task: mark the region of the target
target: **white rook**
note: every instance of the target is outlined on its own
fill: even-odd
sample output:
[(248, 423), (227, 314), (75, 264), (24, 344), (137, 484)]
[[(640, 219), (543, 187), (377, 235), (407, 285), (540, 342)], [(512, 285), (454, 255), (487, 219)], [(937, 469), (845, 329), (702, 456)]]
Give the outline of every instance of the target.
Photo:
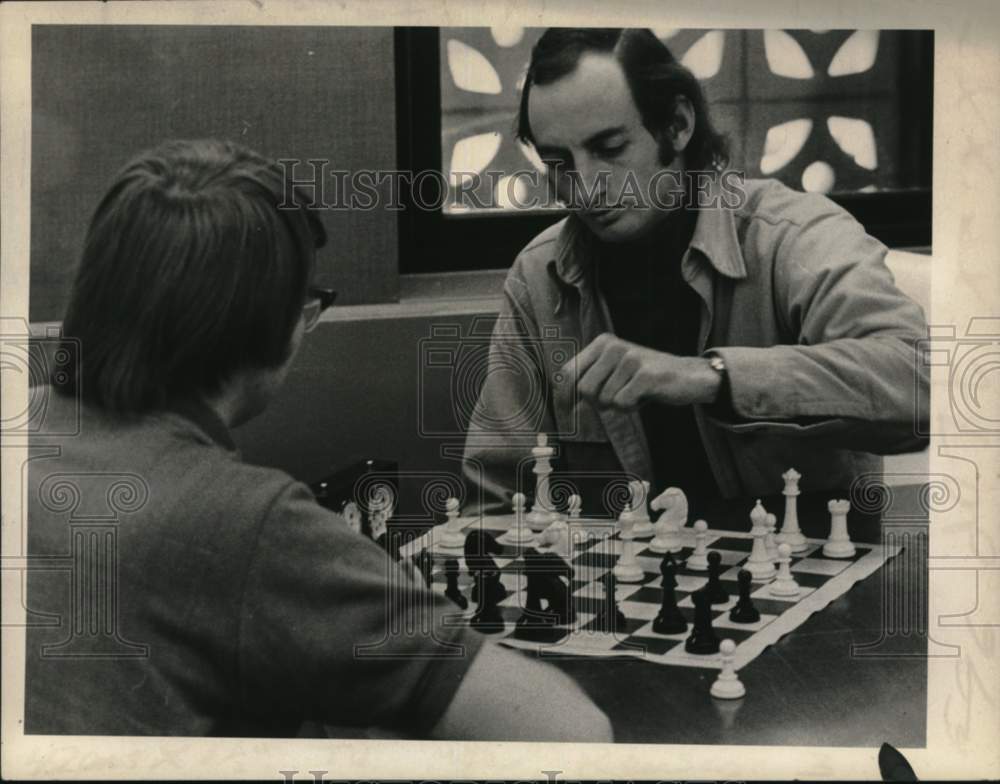
[(850, 509), (850, 501), (841, 499), (836, 499), (828, 501), (828, 507), (831, 517), (830, 537), (823, 547), (823, 556), (837, 558), (847, 558), (855, 556), (855, 548), (849, 537), (847, 521), (847, 515)]

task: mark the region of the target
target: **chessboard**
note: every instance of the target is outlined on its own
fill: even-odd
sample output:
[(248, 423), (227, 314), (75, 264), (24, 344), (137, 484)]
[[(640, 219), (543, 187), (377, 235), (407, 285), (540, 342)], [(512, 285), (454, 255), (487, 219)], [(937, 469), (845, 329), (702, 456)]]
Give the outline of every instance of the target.
[[(600, 616), (601, 606), (606, 606), (605, 581), (621, 554), (623, 542), (614, 521), (577, 519), (570, 521), (574, 551), (568, 560), (574, 572), (569, 586), (577, 616), (571, 625), (530, 630), (530, 635), (515, 626), (524, 609), (526, 585), (524, 551), (530, 547), (543, 553), (550, 549), (544, 546), (511, 544), (508, 532), (515, 521), (513, 514), (469, 519), (465, 532), (479, 528), (495, 537), (503, 549), (494, 558), (508, 596), (499, 604), (505, 628), (492, 636), (503, 645), (532, 651), (541, 657), (634, 657), (661, 665), (719, 669), (722, 665), (720, 653), (700, 655), (686, 652), (684, 644), (695, 616), (691, 594), (707, 585), (708, 573), (687, 568), (686, 560), (694, 550), (695, 532), (690, 525), (681, 529), (682, 550), (676, 554), (677, 605), (689, 623), (688, 632), (662, 636), (651, 629), (661, 604), (661, 563), (664, 556), (649, 549), (650, 536), (637, 538), (635, 550), (644, 574), (639, 582), (616, 582), (616, 599), (626, 619), (625, 631), (608, 631)], [(806, 539), (807, 548), (792, 555), (791, 572), (800, 588), (798, 595), (790, 598), (771, 594), (769, 581), (754, 580), (750, 594), (761, 618), (752, 625), (732, 622), (728, 616), (738, 597), (737, 573), (750, 555), (754, 537), (748, 532), (708, 529), (707, 550), (720, 553), (722, 565), (721, 582), (731, 595), (728, 603), (712, 605), (713, 626), (719, 639), (731, 639), (735, 644), (733, 667), (741, 668), (871, 574), (900, 552), (900, 547), (855, 543), (855, 554), (848, 558), (827, 558), (822, 553), (824, 540)], [(444, 526), (438, 526), (400, 548), (400, 557), (411, 558), (425, 550), (431, 555), (430, 584), (433, 591), (445, 593), (445, 560), (455, 559), (459, 566), (458, 586), (469, 600), (468, 607), (445, 620), (449, 623), (467, 624), (475, 611), (470, 595), (473, 581), (464, 563), (463, 548), (442, 545)]]

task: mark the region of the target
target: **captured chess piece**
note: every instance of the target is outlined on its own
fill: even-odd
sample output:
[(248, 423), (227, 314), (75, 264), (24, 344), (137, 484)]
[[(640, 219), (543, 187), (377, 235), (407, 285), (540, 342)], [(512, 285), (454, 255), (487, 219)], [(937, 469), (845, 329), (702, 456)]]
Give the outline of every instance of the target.
[(687, 631), (687, 622), (677, 605), (676, 592), (677, 582), (675, 574), (676, 564), (672, 555), (668, 552), (662, 560), (660, 568), (662, 579), (662, 598), (660, 611), (653, 622), (652, 628), (654, 632), (665, 635), (682, 634)]
[(614, 577), (623, 582), (642, 582), (645, 573), (636, 558), (636, 543), (633, 533), (634, 517), (629, 504), (627, 504), (618, 519), (622, 552), (614, 568)]
[(707, 551), (708, 525), (706, 521), (702, 520), (697, 520), (693, 526), (695, 533), (695, 548), (692, 554), (688, 558), (686, 562), (686, 567), (691, 570), (698, 571), (704, 571), (708, 569)]
[(721, 573), (721, 554), (716, 551), (710, 551), (707, 556), (708, 566), (708, 580), (705, 589), (710, 598), (710, 603), (713, 605), (728, 603), (730, 597), (728, 592), (722, 584), (720, 579)]
[(797, 596), (801, 590), (790, 571), (791, 549), (787, 542), (783, 542), (778, 546), (779, 556), (778, 560), (779, 566), (777, 576), (768, 589), (773, 596), (790, 597)]
[(847, 517), (850, 510), (850, 501), (842, 499), (836, 499), (828, 501), (828, 510), (831, 516), (831, 526), (829, 539), (824, 545), (822, 552), (825, 557), (834, 558), (852, 558), (856, 553), (854, 545), (851, 541), (848, 530)]
[(739, 596), (736, 604), (730, 612), (729, 618), (733, 623), (748, 624), (757, 623), (760, 619), (760, 613), (754, 605), (751, 597), (752, 581), (752, 574), (745, 569), (741, 569), (738, 574)]
[(668, 552), (675, 553), (680, 552), (683, 546), (679, 530), (686, 525), (688, 520), (688, 501), (683, 491), (678, 488), (670, 487), (651, 502), (650, 506), (653, 511), (663, 511), (653, 528), (656, 537), (650, 542), (649, 549), (655, 552), (662, 553)]
[(731, 639), (724, 639), (719, 646), (722, 662), (722, 667), (719, 675), (710, 688), (711, 696), (722, 699), (738, 699), (746, 695), (745, 688), (737, 675), (733, 664), (736, 645)]
[(691, 596), (695, 608), (692, 632), (685, 642), (685, 651), (692, 654), (703, 655), (713, 654), (719, 652), (719, 641), (712, 625), (712, 609), (709, 595), (703, 589), (694, 592)]
[(468, 601), (459, 588), (458, 584), (459, 570), (459, 565), (457, 559), (453, 558), (448, 558), (445, 563), (445, 569), (446, 583), (445, 596), (455, 603), (460, 609), (465, 610), (468, 606)]
[(785, 483), (782, 493), (785, 498), (785, 512), (781, 532), (775, 537), (778, 543), (788, 543), (793, 553), (807, 549), (808, 545), (805, 537), (800, 529), (797, 514), (797, 498), (800, 494), (799, 483), (801, 476), (793, 467), (781, 475)]
[(644, 538), (652, 535), (653, 527), (647, 509), (648, 496), (651, 484), (645, 480), (632, 480), (629, 484), (631, 495), (630, 505), (634, 520), (632, 535), (637, 538)]

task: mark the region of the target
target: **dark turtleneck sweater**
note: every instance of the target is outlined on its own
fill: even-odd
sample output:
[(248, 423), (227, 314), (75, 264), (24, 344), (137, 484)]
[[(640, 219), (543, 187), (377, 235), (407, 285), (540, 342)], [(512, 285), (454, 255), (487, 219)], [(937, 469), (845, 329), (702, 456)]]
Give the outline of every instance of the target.
[[(688, 356), (698, 355), (697, 343), (702, 302), (698, 294), (681, 278), (681, 260), (691, 241), (697, 219), (697, 211), (682, 210), (640, 240), (626, 243), (602, 243), (598, 257), (598, 282), (610, 312), (614, 334), (628, 341), (666, 353)], [(672, 406), (647, 402), (639, 410), (650, 450), (654, 471), (653, 492), (658, 493), (670, 486), (680, 487), (688, 496), (710, 497), (719, 495), (697, 428), (692, 406)]]

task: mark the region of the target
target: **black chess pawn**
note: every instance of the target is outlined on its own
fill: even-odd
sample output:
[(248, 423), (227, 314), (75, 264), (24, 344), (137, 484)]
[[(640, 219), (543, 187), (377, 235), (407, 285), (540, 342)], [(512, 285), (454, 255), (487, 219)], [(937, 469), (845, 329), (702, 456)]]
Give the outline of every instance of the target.
[(723, 604), (727, 603), (730, 597), (728, 592), (722, 584), (720, 580), (721, 570), (721, 554), (716, 551), (710, 551), (707, 556), (708, 564), (708, 581), (705, 589), (709, 595), (712, 605)]
[(685, 642), (685, 650), (689, 653), (703, 655), (718, 653), (720, 644), (712, 625), (711, 596), (702, 589), (692, 594), (692, 600), (695, 606), (694, 622), (691, 634)]
[(457, 559), (449, 558), (445, 563), (446, 588), (445, 592), (445, 596), (455, 603), (459, 608), (465, 610), (468, 606), (468, 601), (459, 588), (458, 584), (459, 566)]
[(730, 612), (730, 620), (735, 623), (748, 624), (757, 623), (760, 619), (760, 613), (754, 606), (750, 595), (751, 589), (752, 575), (747, 569), (741, 569), (738, 574), (739, 592), (739, 599)]
[(617, 581), (612, 572), (607, 572), (603, 579), (605, 595), (602, 605), (598, 612), (597, 627), (602, 631), (610, 633), (623, 634), (627, 632), (626, 618), (618, 605), (616, 591)]
[(413, 562), (422, 576), (427, 587), (431, 587), (433, 570), (433, 555), (424, 547), (419, 553), (411, 557)]
[(687, 622), (677, 605), (676, 594), (677, 581), (675, 576), (676, 564), (672, 554), (668, 552), (663, 558), (660, 568), (662, 579), (662, 601), (660, 610), (653, 622), (653, 631), (659, 634), (681, 634), (687, 631)]

